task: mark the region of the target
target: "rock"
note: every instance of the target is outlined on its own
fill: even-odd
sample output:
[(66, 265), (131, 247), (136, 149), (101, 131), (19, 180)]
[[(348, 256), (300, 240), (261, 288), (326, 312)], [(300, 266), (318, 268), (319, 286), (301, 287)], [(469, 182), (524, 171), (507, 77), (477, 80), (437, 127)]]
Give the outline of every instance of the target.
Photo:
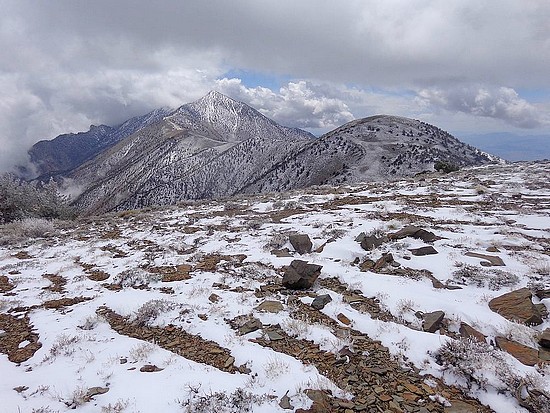
[(257, 310), (263, 312), (277, 313), (283, 310), (283, 305), (281, 302), (277, 301), (266, 300), (256, 307), (255, 306), (255, 310)]
[(276, 256), (277, 257), (290, 257), (293, 255), (289, 252), (291, 251), (287, 248), (283, 248), (285, 249), (277, 249), (271, 250), (271, 254)]
[(275, 331), (267, 331), (266, 334), (270, 341), (275, 341), (282, 340), (284, 337), (282, 335)]
[(493, 246), (491, 246), (487, 248), (486, 251), (489, 252), (495, 253), (496, 252), (500, 252), (499, 249)]
[(316, 297), (311, 304), (312, 307), (318, 310), (320, 310), (324, 308), (326, 304), (327, 304), (333, 300), (329, 294), (325, 294)]
[(381, 258), (378, 259), (374, 266), (372, 270), (377, 271), (381, 269), (394, 261), (393, 257), (391, 253), (384, 253)]
[(359, 266), (359, 268), (361, 272), (365, 272), (370, 270), (374, 268), (375, 264), (375, 263), (373, 260), (369, 259), (365, 259)]
[(409, 250), (414, 256), (418, 256), (433, 255), (438, 254), (438, 252), (434, 247), (430, 246), (424, 246), (426, 247), (422, 247), (415, 249), (409, 249)]
[(520, 322), (529, 325), (540, 325), (543, 321), (539, 309), (533, 304), (531, 299), (532, 295), (530, 290), (527, 288), (523, 288), (500, 296), (493, 299), (488, 303), (491, 310), (499, 314), (508, 320)]
[(87, 390), (86, 397), (89, 398), (94, 397), (94, 396), (106, 393), (110, 390), (109, 389), (108, 387), (92, 387)]
[(337, 319), (343, 324), (348, 326), (351, 324), (351, 320), (346, 316), (342, 313), (340, 313), (337, 315)]
[(289, 240), (292, 246), (294, 247), (295, 251), (302, 255), (302, 254), (311, 253), (313, 245), (308, 235), (306, 234), (293, 234), (289, 236)]
[(232, 356), (229, 356), (225, 362), (224, 364), (224, 368), (228, 368), (234, 364), (235, 360), (236, 359)]
[(543, 362), (547, 363), (550, 362), (550, 350), (548, 350), (544, 348), (540, 348), (538, 354), (539, 359)]
[(320, 274), (322, 266), (314, 264), (310, 264), (305, 261), (299, 260), (293, 260), (291, 263), (286, 269), (283, 278), (282, 285), (290, 289), (306, 289), (311, 288), (313, 284)]
[(451, 406), (448, 406), (444, 408), (444, 413), (477, 413), (478, 409), (474, 406), (470, 404), (463, 401), (457, 400), (451, 400), (450, 402)]
[(397, 239), (402, 239), (408, 237), (417, 238), (415, 239), (420, 239), (425, 242), (433, 242), (442, 238), (437, 236), (433, 233), (425, 230), (421, 228), (414, 226), (408, 226), (400, 230), (395, 233), (389, 235), (389, 238), (394, 240)]
[(251, 318), (253, 319), (249, 320), (239, 327), (238, 331), (239, 335), (244, 335), (254, 331), (256, 331), (262, 328), (262, 324), (260, 320), (256, 318)]
[(538, 289), (535, 291), (535, 295), (541, 300), (545, 299), (550, 298), (550, 289)]
[(366, 251), (370, 251), (382, 245), (387, 239), (388, 238), (378, 238), (374, 236), (364, 236), (360, 242), (360, 246)]
[(427, 332), (434, 333), (441, 327), (441, 323), (445, 315), (444, 311), (434, 311), (436, 312), (427, 313), (423, 314), (423, 330)]
[(208, 297), (208, 298), (210, 302), (215, 303), (217, 303), (218, 302), (220, 298), (217, 294), (213, 293)]
[(510, 354), (524, 365), (533, 366), (539, 362), (538, 351), (535, 349), (507, 339), (503, 337), (496, 337), (496, 342), (499, 348), (506, 352)]
[(283, 409), (287, 410), (291, 410), (295, 408), (290, 404), (290, 399), (288, 396), (288, 391), (281, 399), (279, 402), (279, 406)]
[(478, 341), (483, 343), (487, 342), (485, 340), (486, 336), (466, 323), (462, 322), (459, 329), (459, 334), (460, 332), (461, 337)]
[(548, 328), (544, 330), (538, 340), (539, 345), (545, 348), (550, 348), (550, 328)]
[(479, 258), (488, 261), (491, 265), (492, 266), (505, 266), (505, 264), (501, 258), (497, 256), (495, 256), (483, 254), (472, 252), (466, 252), (465, 255), (470, 257)]
[(140, 368), (140, 372), (158, 372), (163, 370), (163, 369), (158, 367), (155, 365), (147, 364), (149, 365), (144, 365), (144, 366)]

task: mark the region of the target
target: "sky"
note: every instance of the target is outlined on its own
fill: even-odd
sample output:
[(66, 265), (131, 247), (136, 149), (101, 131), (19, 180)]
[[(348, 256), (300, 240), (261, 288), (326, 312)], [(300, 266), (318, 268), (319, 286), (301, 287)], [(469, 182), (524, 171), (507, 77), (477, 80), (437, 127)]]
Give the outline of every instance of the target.
[(176, 107), (199, 98), (213, 89), (247, 103), (283, 125), (304, 128), (318, 135), (351, 120), (377, 114), (391, 114), (423, 120), (461, 137), (484, 134), (515, 136), (538, 136), (550, 140), (550, 3), (546, 0), (452, 0), (443, 1), (365, 0), (260, 0), (113, 1), (54, 0), (50, 1), (0, 0), (0, 171), (26, 160), (26, 152), (33, 143), (65, 133), (87, 130), (91, 124), (115, 125), (129, 118), (163, 106)]

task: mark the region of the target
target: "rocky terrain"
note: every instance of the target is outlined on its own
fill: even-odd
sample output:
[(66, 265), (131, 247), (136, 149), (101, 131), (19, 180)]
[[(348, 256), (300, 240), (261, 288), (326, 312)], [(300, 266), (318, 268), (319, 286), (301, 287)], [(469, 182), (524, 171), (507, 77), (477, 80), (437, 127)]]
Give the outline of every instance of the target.
[[(58, 137), (52, 141), (36, 144), (31, 150), (31, 157), (39, 170), (48, 170), (47, 179), (55, 172), (57, 178), (71, 195), (77, 208), (88, 213), (133, 209), (156, 205), (171, 205), (186, 199), (213, 199), (241, 194), (250, 194), (306, 188), (314, 185), (393, 180), (433, 170), (436, 163), (442, 163), (456, 168), (491, 163), (497, 159), (461, 142), (437, 127), (415, 120), (392, 116), (375, 116), (350, 122), (319, 138), (299, 129), (281, 126), (249, 106), (216, 92), (211, 92), (202, 98), (168, 113), (164, 109), (130, 121), (117, 128), (97, 127), (86, 133)], [(96, 136), (99, 131), (106, 136), (100, 139)]]
[(3, 226), (0, 233), (0, 392), (3, 412), (60, 412), (74, 409), (83, 412), (419, 412), (550, 412), (550, 322), (547, 315), (550, 304), (550, 162), (486, 166), (445, 174), (433, 173), (395, 181), (336, 186), (320, 186), (287, 192), (237, 196), (220, 201), (184, 201), (175, 206), (132, 210), (54, 224), (35, 221), (32, 238), (17, 223)]

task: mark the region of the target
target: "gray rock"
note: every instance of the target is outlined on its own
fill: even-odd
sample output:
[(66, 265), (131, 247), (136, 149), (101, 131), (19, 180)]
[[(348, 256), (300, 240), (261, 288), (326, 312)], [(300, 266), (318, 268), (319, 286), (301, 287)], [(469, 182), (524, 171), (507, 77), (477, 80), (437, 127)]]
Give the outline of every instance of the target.
[(283, 409), (287, 410), (291, 410), (294, 409), (294, 405), (293, 407), (290, 402), (290, 398), (288, 396), (288, 391), (281, 399), (279, 402), (279, 406)]
[(430, 246), (426, 246), (415, 249), (411, 249), (409, 250), (413, 255), (418, 256), (433, 255), (438, 254), (438, 252), (434, 247)]
[(238, 331), (239, 335), (244, 335), (262, 328), (262, 324), (260, 320), (256, 318), (251, 318), (253, 319), (249, 320), (239, 327)]
[(310, 264), (305, 261), (299, 260), (293, 260), (290, 265), (286, 269), (283, 278), (282, 283), (286, 288), (298, 290), (299, 289), (306, 289), (311, 288), (313, 284), (320, 274), (322, 266), (314, 264)]
[(308, 235), (306, 234), (294, 234), (289, 236), (289, 240), (295, 251), (302, 255), (302, 254), (311, 253), (313, 245)]
[[(487, 255), (488, 254), (483, 254), (472, 252), (466, 252), (465, 255), (470, 257), (479, 258), (485, 260), (490, 263), (491, 266), (505, 266), (505, 264), (501, 258), (497, 256)], [(487, 266), (487, 263), (483, 265)]]
[(320, 310), (324, 308), (326, 304), (327, 304), (333, 300), (329, 294), (325, 294), (316, 297), (311, 304), (312, 307), (318, 310)]
[(389, 239), (402, 239), (407, 237), (411, 237), (416, 239), (420, 239), (425, 242), (433, 242), (442, 238), (437, 236), (433, 233), (425, 230), (419, 227), (413, 226), (408, 226), (400, 230), (395, 233), (389, 235)]
[(364, 236), (360, 242), (360, 246), (365, 250), (370, 251), (380, 246), (385, 242), (385, 238), (378, 238), (374, 236)]
[(423, 330), (427, 332), (434, 333), (441, 327), (441, 323), (445, 315), (444, 311), (434, 311), (436, 312), (427, 313), (423, 314)]
[(538, 289), (535, 291), (535, 295), (541, 300), (545, 299), (550, 298), (550, 289)]

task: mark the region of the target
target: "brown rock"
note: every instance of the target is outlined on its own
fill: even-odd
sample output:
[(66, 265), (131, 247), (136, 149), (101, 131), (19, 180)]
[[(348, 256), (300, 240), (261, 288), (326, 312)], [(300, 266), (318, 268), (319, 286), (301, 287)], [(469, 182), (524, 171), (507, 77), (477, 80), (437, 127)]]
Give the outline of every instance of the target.
[(217, 303), (218, 302), (220, 298), (217, 294), (213, 293), (208, 297), (208, 298), (210, 302), (215, 303)]
[(438, 252), (434, 247), (430, 246), (424, 246), (426, 247), (422, 247), (414, 249), (409, 249), (409, 250), (414, 256), (418, 256), (433, 255), (438, 254)]
[(486, 336), (463, 321), (460, 326), (459, 332), (462, 338), (471, 339), (484, 343), (485, 343), (485, 340)]
[(393, 257), (391, 253), (384, 253), (381, 258), (378, 259), (374, 266), (372, 270), (377, 271), (381, 269), (394, 261)]
[(466, 252), (465, 255), (471, 257), (479, 258), (485, 260), (491, 264), (491, 266), (505, 266), (505, 264), (501, 258), (497, 256), (495, 256), (483, 254), (472, 252)]
[(158, 372), (163, 370), (164, 369), (160, 368), (155, 365), (147, 364), (140, 368), (140, 372)]
[(93, 397), (97, 395), (103, 394), (109, 391), (109, 388), (107, 387), (90, 387), (87, 392), (86, 397), (89, 398)]
[(478, 409), (474, 406), (468, 403), (462, 401), (456, 400), (450, 400), (451, 406), (447, 407), (444, 408), (444, 413), (477, 413)]
[(522, 288), (495, 298), (490, 301), (489, 304), (490, 309), (507, 319), (523, 323), (527, 325), (538, 325), (543, 322), (542, 317), (537, 307), (533, 304), (531, 299), (532, 295), (530, 290), (526, 288)]
[(278, 301), (266, 300), (256, 307), (254, 308), (257, 310), (263, 312), (277, 313), (283, 310), (283, 308), (284, 308), (282, 303)]
[(387, 241), (387, 238), (378, 238), (374, 236), (365, 236), (361, 238), (360, 244), (361, 248), (362, 248), (367, 251), (370, 251), (380, 246), (386, 241)]
[(369, 259), (365, 259), (359, 266), (359, 268), (361, 272), (365, 272), (370, 270), (374, 268), (375, 264), (375, 263), (373, 260)]
[(389, 235), (389, 239), (402, 239), (408, 237), (417, 238), (415, 239), (420, 239), (425, 242), (432, 242), (443, 238), (437, 236), (433, 233), (425, 230), (421, 228), (414, 226), (408, 226), (400, 230), (395, 233)]
[(302, 255), (302, 254), (311, 253), (313, 245), (310, 238), (307, 234), (293, 234), (289, 236), (289, 240), (295, 251)]
[(507, 339), (503, 337), (496, 337), (496, 342), (499, 348), (509, 353), (519, 361), (524, 364), (529, 366), (533, 366), (538, 363), (538, 351), (535, 349)]
[(337, 319), (342, 323), (346, 325), (350, 325), (351, 324), (351, 320), (348, 317), (341, 313), (340, 312), (337, 316)]

